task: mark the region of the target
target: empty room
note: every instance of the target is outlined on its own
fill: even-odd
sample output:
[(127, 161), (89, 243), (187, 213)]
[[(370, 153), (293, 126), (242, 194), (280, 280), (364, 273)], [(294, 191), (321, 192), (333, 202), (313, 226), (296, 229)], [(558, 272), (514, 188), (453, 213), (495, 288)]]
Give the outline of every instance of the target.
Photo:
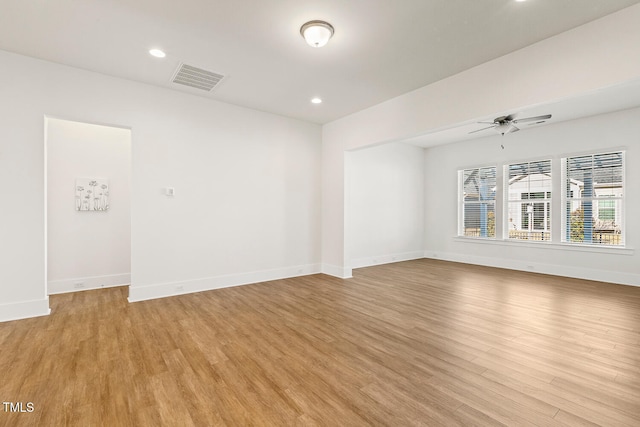
[(73, 426), (419, 425), (640, 426), (640, 253), (640, 116), (640, 0), (349, 1), (166, 0), (8, 1), (0, 12), (0, 243), (0, 426)]

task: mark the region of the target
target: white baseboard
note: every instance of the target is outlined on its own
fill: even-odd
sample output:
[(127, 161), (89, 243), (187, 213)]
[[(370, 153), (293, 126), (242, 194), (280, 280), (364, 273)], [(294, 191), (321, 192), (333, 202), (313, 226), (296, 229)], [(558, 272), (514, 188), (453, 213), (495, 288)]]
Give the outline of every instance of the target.
[(310, 264), (308, 265), (294, 266), (285, 268), (237, 274), (217, 276), (183, 281), (155, 284), (144, 286), (136, 286), (132, 284), (129, 289), (129, 293), (128, 302), (134, 302), (204, 291), (269, 281), (302, 276), (321, 273), (320, 264)]
[(0, 305), (0, 322), (10, 321), (15, 320), (41, 316), (49, 315), (51, 311), (49, 307), (49, 299), (47, 296), (46, 298), (39, 300), (24, 301), (20, 302)]
[(127, 285), (131, 282), (131, 277), (130, 273), (124, 273), (120, 274), (99, 276), (82, 277), (51, 281), (48, 282), (48, 295), (88, 290)]
[(352, 278), (352, 268), (338, 266), (330, 264), (322, 264), (322, 268), (321, 272), (324, 274), (339, 278), (344, 279)]
[(403, 253), (382, 255), (370, 257), (361, 258), (353, 260), (350, 262), (352, 268), (360, 268), (383, 264), (385, 264), (424, 258), (424, 253), (421, 251), (414, 251), (412, 252), (407, 252)]
[(613, 270), (609, 270), (568, 266), (498, 258), (437, 252), (431, 251), (426, 251), (424, 255), (425, 258), (435, 259), (508, 269), (513, 270), (532, 272), (554, 275), (558, 276), (620, 284), (634, 286), (640, 286), (640, 274), (620, 272)]

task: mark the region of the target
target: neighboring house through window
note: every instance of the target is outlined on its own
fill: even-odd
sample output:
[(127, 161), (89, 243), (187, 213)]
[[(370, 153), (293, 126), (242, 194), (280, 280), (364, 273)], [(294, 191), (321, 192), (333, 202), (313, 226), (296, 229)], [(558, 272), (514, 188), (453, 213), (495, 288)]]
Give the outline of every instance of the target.
[(551, 160), (540, 161), (511, 164), (505, 167), (505, 174), (507, 181), (507, 231), (506, 238), (518, 240), (526, 240), (549, 241), (551, 237), (551, 191), (552, 185)]

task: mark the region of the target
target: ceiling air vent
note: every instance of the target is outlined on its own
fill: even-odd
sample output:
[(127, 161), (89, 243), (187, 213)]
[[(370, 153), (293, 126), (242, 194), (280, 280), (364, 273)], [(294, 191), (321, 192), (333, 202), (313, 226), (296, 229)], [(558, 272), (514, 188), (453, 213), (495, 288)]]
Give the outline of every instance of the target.
[(181, 64), (178, 69), (172, 81), (174, 83), (187, 86), (206, 91), (211, 91), (224, 77), (223, 75), (185, 64)]

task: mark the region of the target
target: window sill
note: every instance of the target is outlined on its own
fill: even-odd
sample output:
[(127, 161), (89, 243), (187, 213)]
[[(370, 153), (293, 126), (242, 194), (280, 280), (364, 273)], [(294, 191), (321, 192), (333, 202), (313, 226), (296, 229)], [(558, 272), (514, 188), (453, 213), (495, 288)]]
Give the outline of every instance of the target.
[(475, 237), (455, 236), (454, 240), (459, 242), (468, 243), (475, 243), (493, 245), (526, 247), (542, 249), (549, 249), (567, 251), (602, 253), (624, 255), (633, 255), (635, 251), (633, 248), (617, 246), (600, 246), (579, 244), (561, 243), (556, 243), (548, 241), (524, 241)]

